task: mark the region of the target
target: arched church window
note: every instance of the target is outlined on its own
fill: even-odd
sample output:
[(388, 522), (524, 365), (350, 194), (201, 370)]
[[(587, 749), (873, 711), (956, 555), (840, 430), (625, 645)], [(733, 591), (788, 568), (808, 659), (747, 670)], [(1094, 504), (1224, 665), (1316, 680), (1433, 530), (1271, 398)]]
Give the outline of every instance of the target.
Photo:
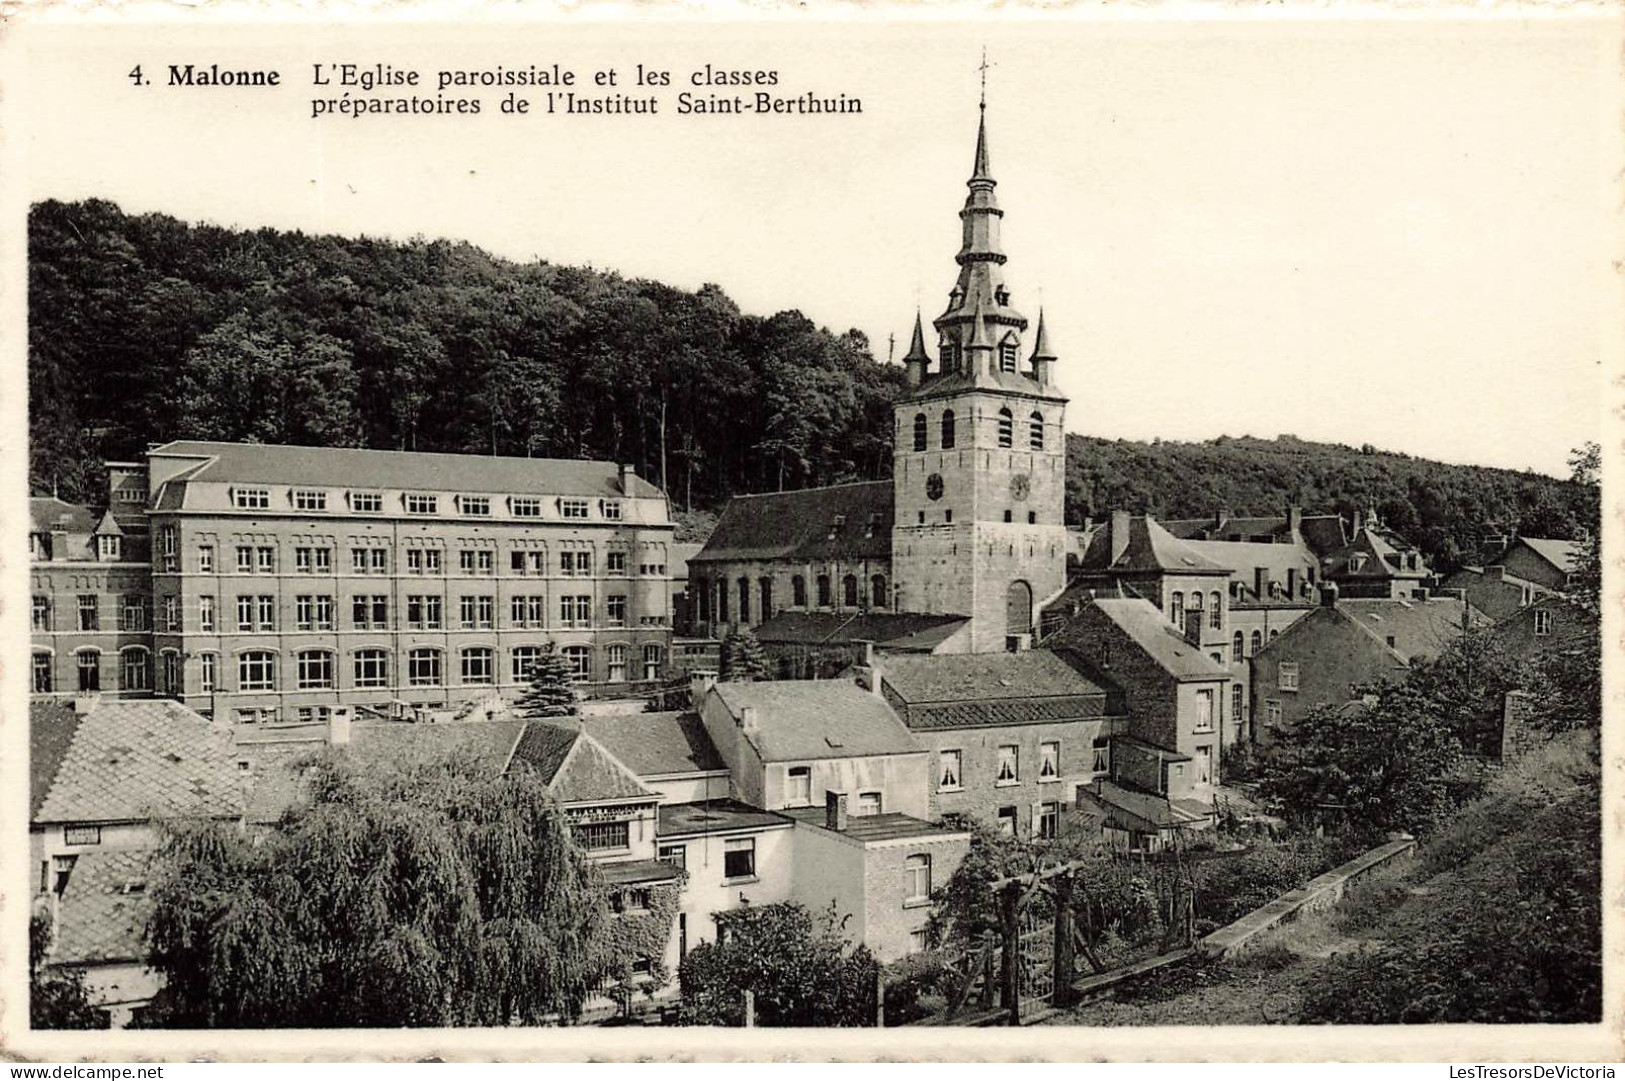
[(915, 414), (913, 422), (913, 450), (918, 451), (924, 451), (927, 446), (927, 419), (924, 413)]
[(999, 371), (1004, 372), (1015, 373), (1017, 369), (1017, 343), (1013, 334), (1000, 341), (998, 352)]
[(826, 575), (819, 575), (816, 580), (817, 598), (818, 607), (830, 607), (832, 603), (830, 578)]
[(794, 607), (807, 607), (807, 591), (805, 577), (796, 574), (792, 579), (792, 592), (793, 598), (792, 603)]
[(857, 607), (859, 603), (858, 581), (855, 575), (848, 575), (843, 578), (843, 604), (848, 607)]
[(1030, 415), (1029, 436), (1030, 448), (1034, 450), (1043, 450), (1045, 441), (1044, 428), (1044, 418), (1040, 412), (1035, 411)]
[(955, 445), (955, 416), (953, 411), (950, 409), (943, 412), (941, 420), (941, 449), (953, 449)]
[(878, 608), (888, 607), (887, 589), (885, 576), (877, 574), (871, 577), (871, 605)]
[(1013, 416), (1009, 408), (1001, 408), (998, 415), (998, 446), (1002, 448), (1013, 447)]

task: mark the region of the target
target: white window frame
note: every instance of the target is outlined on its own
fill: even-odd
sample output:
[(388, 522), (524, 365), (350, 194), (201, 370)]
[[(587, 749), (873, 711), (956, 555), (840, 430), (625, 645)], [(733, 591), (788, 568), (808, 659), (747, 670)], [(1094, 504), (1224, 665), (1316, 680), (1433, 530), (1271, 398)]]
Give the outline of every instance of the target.
[(407, 493), (402, 497), (406, 514), (425, 516), (438, 514), (438, 496), (430, 493)]
[[(939, 749), (937, 772), (938, 780), (936, 790), (946, 792), (964, 791), (963, 754), (962, 749)], [(946, 783), (951, 771), (953, 779), (952, 783)]]
[(785, 807), (806, 807), (812, 805), (811, 786), (811, 766), (794, 766), (787, 769), (785, 777)]
[(294, 491), (293, 498), (295, 509), (302, 511), (327, 511), (327, 494), (326, 490), (301, 489)]
[(904, 864), (905, 892), (904, 901), (905, 905), (917, 905), (929, 902), (931, 895), (931, 856), (925, 853), (915, 853), (906, 857)]
[(269, 509), (269, 490), (265, 488), (238, 488), (233, 490), (233, 504), (235, 508), (248, 510)]
[(1058, 783), (1061, 779), (1061, 746), (1059, 741), (1044, 741), (1039, 744), (1040, 760), (1038, 783)]
[[(1020, 776), (1020, 745), (999, 745), (997, 749), (997, 761), (995, 777), (995, 787), (1006, 787), (1017, 786), (1021, 783)], [(1008, 765), (1010, 772), (1009, 778), (1004, 776)], [(1011, 752), (1007, 760), (1006, 751)]]
[(238, 654), (238, 692), (267, 692), (276, 690), (277, 654), (267, 650), (248, 650)]

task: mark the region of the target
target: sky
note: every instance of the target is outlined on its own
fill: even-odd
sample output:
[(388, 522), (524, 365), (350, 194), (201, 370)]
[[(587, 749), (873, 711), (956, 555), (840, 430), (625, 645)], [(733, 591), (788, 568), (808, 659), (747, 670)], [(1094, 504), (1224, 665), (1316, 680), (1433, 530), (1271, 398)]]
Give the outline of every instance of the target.
[[(1106, 19), (1015, 17), (975, 22), (892, 20), (422, 26), (32, 26), (12, 45), (14, 157), (25, 199), (98, 197), (195, 221), (357, 235), (462, 238), (503, 256), (594, 266), (689, 287), (716, 281), (749, 313), (797, 308), (822, 325), (865, 332), (879, 358), (904, 352), (917, 305), (928, 322), (946, 303), (976, 128), (981, 50), (987, 48), (987, 120), (1014, 303), (1032, 319), (1044, 308), (1072, 431), (1110, 438), (1184, 440), (1281, 433), (1466, 462), (1565, 474), (1569, 449), (1601, 432), (1602, 370), (1618, 359), (1618, 294), (1609, 269), (1614, 222), (1616, 27), (1598, 19)], [(311, 64), (351, 62), (420, 69), (562, 64), (590, 94), (593, 71), (615, 67), (624, 91), (637, 65), (673, 72), (659, 117), (500, 115), (492, 90), (480, 117), (310, 117)], [(778, 93), (858, 96), (864, 112), (839, 116), (676, 116), (675, 93), (704, 65), (778, 72)], [(277, 89), (164, 87), (166, 64), (277, 68)], [(154, 85), (135, 87), (127, 76), (137, 62)]]

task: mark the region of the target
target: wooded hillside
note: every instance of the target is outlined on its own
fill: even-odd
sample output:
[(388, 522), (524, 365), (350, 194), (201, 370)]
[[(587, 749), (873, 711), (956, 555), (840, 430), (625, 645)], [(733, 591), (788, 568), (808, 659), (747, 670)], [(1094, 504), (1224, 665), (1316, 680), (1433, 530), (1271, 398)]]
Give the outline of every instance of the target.
[[(37, 203), (29, 220), (30, 481), (32, 490), (95, 503), (103, 498), (102, 461), (138, 457), (149, 443), (180, 437), (617, 460), (666, 487), (676, 508), (718, 508), (730, 495), (889, 476), (892, 402), (903, 385), (901, 368), (878, 363), (860, 332), (831, 333), (793, 310), (766, 317), (745, 314), (714, 284), (691, 292), (602, 270), (502, 260), (468, 244), (418, 239), (402, 242), (192, 225), (162, 214), (128, 215), (107, 201)], [(1485, 525), (1561, 537), (1596, 517), (1596, 489), (1535, 474), (1444, 464), (1365, 449), (1281, 439), (1226, 438), (1199, 444), (1117, 441), (1069, 437), (1068, 520), (1124, 508), (1170, 517), (1280, 512), (1291, 502), (1312, 511), (1376, 509), (1442, 563), (1452, 563)]]

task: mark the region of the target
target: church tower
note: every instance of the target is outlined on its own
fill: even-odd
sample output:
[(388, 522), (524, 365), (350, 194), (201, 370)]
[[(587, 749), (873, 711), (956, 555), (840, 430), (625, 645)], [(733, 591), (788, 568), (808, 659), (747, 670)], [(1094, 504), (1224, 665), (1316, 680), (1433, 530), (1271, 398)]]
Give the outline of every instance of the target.
[(893, 568), (896, 610), (971, 616), (973, 649), (979, 653), (1024, 647), (1033, 640), (1038, 606), (1065, 585), (1065, 398), (1054, 385), (1054, 363), (1041, 311), (1026, 362), (1021, 358), (1028, 319), (1013, 307), (1002, 275), (1006, 258), (1000, 247), (1000, 219), (990, 161), (983, 99), (967, 199), (960, 213), (962, 241), (956, 260), (959, 270), (945, 310), (933, 321), (939, 355), (934, 369), (918, 312), (905, 364), (909, 390), (895, 410)]

